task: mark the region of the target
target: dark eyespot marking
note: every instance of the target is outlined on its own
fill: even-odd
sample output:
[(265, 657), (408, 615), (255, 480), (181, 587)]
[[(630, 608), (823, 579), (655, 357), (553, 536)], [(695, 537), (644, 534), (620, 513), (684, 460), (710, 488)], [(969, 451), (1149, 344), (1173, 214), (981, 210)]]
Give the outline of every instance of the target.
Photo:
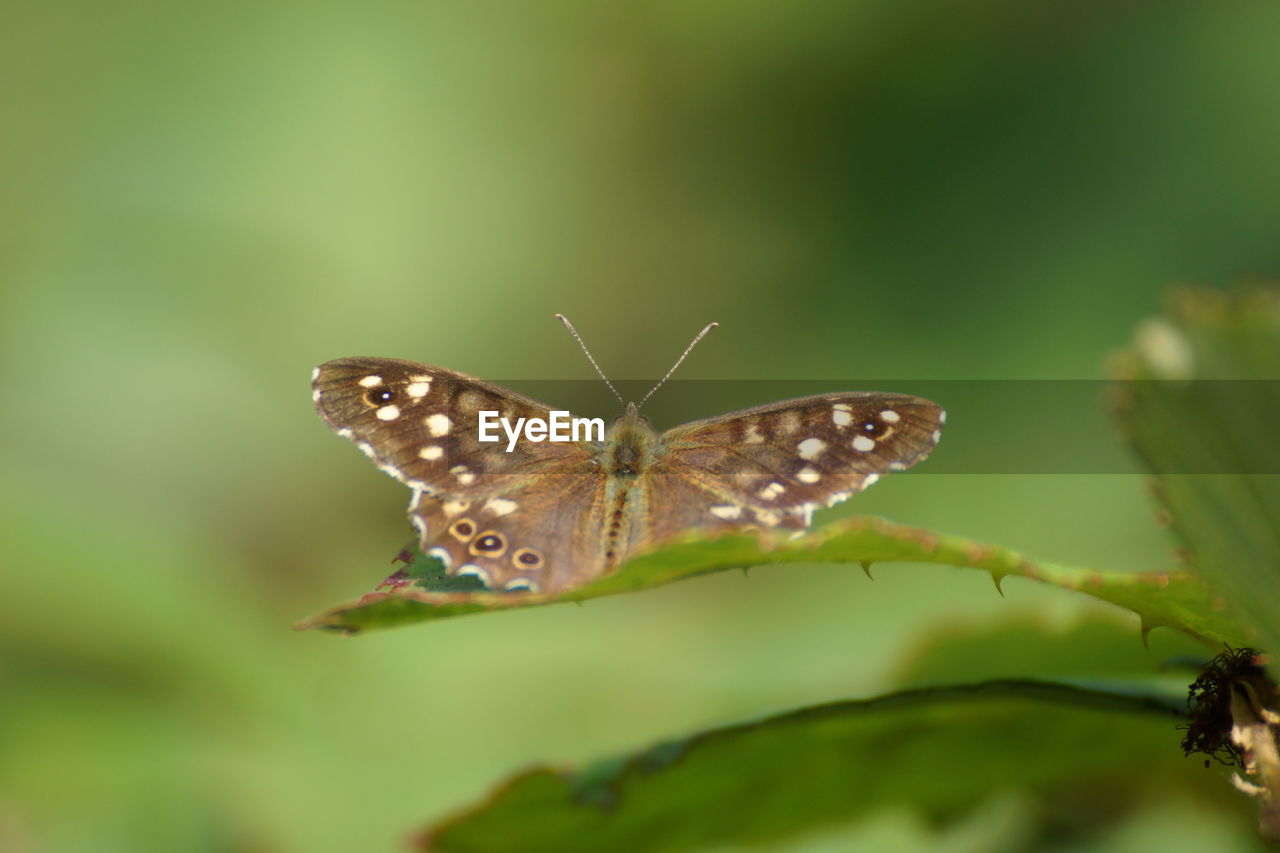
[(376, 406), (383, 406), (394, 402), (401, 396), (395, 391), (388, 388), (381, 387), (369, 389), (365, 393), (365, 398), (367, 403)]
[(537, 569), (542, 567), (544, 563), (544, 559), (541, 553), (531, 548), (522, 548), (515, 551), (512, 558), (514, 564), (523, 569)]
[(463, 542), (469, 541), (475, 533), (475, 526), (469, 519), (463, 518), (457, 520), (449, 527), (448, 532), (457, 539)]
[(880, 420), (871, 420), (864, 423), (861, 428), (864, 433), (870, 437), (877, 438), (885, 434), (889, 428), (887, 424)]
[(490, 530), (476, 537), (469, 547), (470, 552), (474, 555), (484, 555), (494, 557), (499, 557), (505, 552), (507, 545), (505, 537), (500, 533)]

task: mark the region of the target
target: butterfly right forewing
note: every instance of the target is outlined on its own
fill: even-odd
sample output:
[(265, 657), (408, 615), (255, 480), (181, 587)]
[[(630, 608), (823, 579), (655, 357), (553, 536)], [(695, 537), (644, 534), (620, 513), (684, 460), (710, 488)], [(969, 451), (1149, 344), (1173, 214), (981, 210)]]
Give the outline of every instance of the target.
[(937, 443), (946, 413), (931, 401), (908, 395), (872, 392), (853, 392), (821, 395), (775, 403), (675, 427), (662, 435), (660, 456), (653, 475), (670, 481), (663, 490), (655, 490), (654, 503), (664, 494), (701, 493), (706, 497), (703, 507), (689, 497), (654, 512), (685, 515), (680, 520), (683, 525), (722, 523), (796, 527), (806, 525), (812, 510), (839, 502), (873, 484), (883, 474), (908, 468), (926, 457)]

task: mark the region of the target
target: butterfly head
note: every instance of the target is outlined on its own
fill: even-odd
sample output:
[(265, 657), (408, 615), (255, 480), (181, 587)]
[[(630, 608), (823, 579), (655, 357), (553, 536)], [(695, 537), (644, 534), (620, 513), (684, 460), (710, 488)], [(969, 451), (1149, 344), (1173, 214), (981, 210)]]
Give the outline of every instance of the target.
[(639, 405), (634, 402), (627, 402), (625, 405), (625, 412), (617, 417), (613, 421), (614, 427), (642, 424), (647, 427), (651, 425), (648, 418), (639, 414)]
[(654, 442), (654, 432), (647, 418), (639, 415), (637, 403), (628, 403), (626, 413), (615, 420), (610, 431), (607, 455), (604, 464), (614, 476), (629, 478), (636, 477), (649, 463)]

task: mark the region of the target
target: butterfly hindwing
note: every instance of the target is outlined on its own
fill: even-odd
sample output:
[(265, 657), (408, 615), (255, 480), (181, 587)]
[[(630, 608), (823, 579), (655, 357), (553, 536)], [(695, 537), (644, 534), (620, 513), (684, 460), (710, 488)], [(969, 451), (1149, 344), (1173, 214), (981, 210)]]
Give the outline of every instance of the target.
[(422, 551), (441, 560), (450, 574), (477, 577), (488, 589), (512, 591), (553, 592), (579, 585), (604, 572), (602, 541), (605, 483), (605, 472), (591, 460), (564, 461), (543, 471), (539, 477), (508, 488), (500, 495), (470, 499), (416, 495), (410, 507), (410, 519), (419, 531)]

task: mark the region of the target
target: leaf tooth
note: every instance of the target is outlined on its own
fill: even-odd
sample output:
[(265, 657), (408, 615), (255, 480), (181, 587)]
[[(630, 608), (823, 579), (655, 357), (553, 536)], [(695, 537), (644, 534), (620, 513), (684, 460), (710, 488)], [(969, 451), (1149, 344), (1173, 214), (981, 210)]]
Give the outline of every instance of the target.
[(1149, 636), (1152, 629), (1159, 626), (1156, 623), (1149, 621), (1145, 615), (1139, 614), (1140, 622), (1140, 630), (1141, 640), (1145, 649), (1150, 652), (1149, 640)]

